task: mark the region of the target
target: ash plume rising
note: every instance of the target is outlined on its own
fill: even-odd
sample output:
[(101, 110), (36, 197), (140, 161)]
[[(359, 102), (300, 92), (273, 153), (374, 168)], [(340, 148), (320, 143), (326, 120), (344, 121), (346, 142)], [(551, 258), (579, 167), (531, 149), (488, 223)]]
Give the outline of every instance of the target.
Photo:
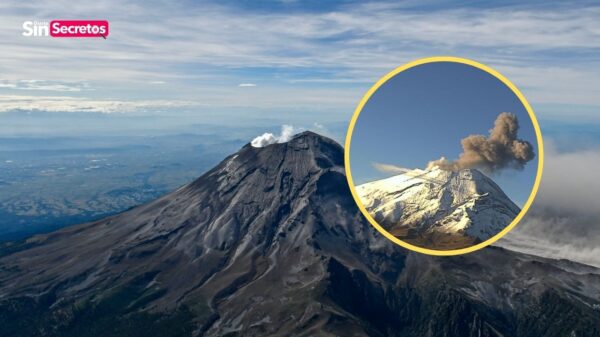
[(519, 126), (517, 117), (514, 113), (503, 112), (496, 119), (493, 127), (490, 131), (489, 136), (479, 135), (470, 135), (461, 140), (463, 151), (457, 160), (449, 160), (443, 157), (437, 160), (429, 162), (427, 168), (430, 169), (436, 167), (445, 170), (456, 170), (472, 168), (477, 168), (489, 173), (495, 172), (506, 168), (523, 169), (526, 163), (533, 159), (535, 155), (532, 145), (527, 141), (517, 138)]

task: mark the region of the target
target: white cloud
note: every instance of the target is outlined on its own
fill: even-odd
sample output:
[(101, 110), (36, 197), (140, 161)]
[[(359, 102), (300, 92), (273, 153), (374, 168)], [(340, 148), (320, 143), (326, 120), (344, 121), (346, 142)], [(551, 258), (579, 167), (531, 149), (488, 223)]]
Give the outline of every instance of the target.
[(55, 81), (50, 81), (34, 79), (28, 80), (18, 80), (14, 81), (8, 80), (0, 80), (0, 88), (6, 88), (18, 90), (33, 90), (48, 91), (71, 92), (79, 92), (83, 90), (89, 90), (89, 86), (87, 83), (75, 82), (71, 82), (63, 83)]
[(333, 137), (331, 133), (328, 128), (324, 125), (320, 123), (316, 122), (314, 122), (312, 126), (312, 129), (316, 132), (322, 135), (330, 137)]
[(562, 153), (555, 150), (550, 140), (546, 140), (545, 164), (542, 181), (534, 203), (520, 224), (496, 244), (537, 255), (553, 258), (565, 258), (600, 267), (600, 248), (598, 244), (600, 237), (600, 199), (597, 194), (600, 189), (600, 183), (597, 172), (600, 165), (600, 148), (571, 152)]
[(257, 85), (253, 83), (242, 83), (237, 86), (241, 87), (256, 87)]
[[(523, 6), (494, 8), (450, 8), (427, 11), (412, 11), (405, 4), (373, 3), (348, 5), (331, 12), (270, 12), (247, 11), (206, 3), (185, 8), (158, 4), (147, 6), (142, 2), (123, 5), (112, 0), (98, 1), (91, 10), (89, 4), (75, 5), (67, 1), (39, 4), (10, 0), (0, 4), (0, 21), (6, 29), (0, 30), (3, 47), (0, 62), (3, 66), (3, 76), (15, 80), (34, 77), (64, 81), (78, 80), (83, 74), (94, 81), (101, 82), (110, 90), (115, 82), (134, 90), (136, 83), (148, 83), (154, 78), (167, 78), (177, 86), (177, 95), (184, 93), (192, 97), (197, 93), (219, 86), (225, 88), (230, 84), (219, 84), (214, 79), (237, 78), (236, 70), (247, 68), (266, 69), (277, 75), (272, 77), (272, 81), (289, 87), (288, 93), (305, 84), (325, 86), (328, 82), (357, 86), (357, 96), (382, 74), (403, 63), (419, 57), (442, 54), (458, 54), (476, 59), (500, 69), (520, 87), (524, 89), (531, 102), (600, 105), (600, 97), (595, 88), (600, 87), (600, 67), (596, 55), (600, 46), (600, 8), (589, 6)], [(112, 33), (107, 41), (90, 40), (26, 39), (20, 33), (22, 21), (32, 18), (49, 19), (57, 17), (85, 17), (92, 9), (97, 17), (110, 18)], [(254, 104), (259, 104), (264, 96), (273, 97), (278, 86), (260, 84), (268, 90), (251, 98)], [(346, 87), (329, 88), (329, 97), (346, 98)], [(308, 77), (270, 69), (274, 69), (299, 70)], [(233, 101), (224, 95), (215, 103), (226, 105)], [(50, 87), (49, 90), (69, 90), (62, 87)], [(308, 99), (301, 103), (308, 107), (312, 102)], [(317, 70), (318, 75), (310, 74), (310, 70)], [(212, 83), (204, 86), (198, 83)]]
[(167, 100), (141, 100), (135, 101), (113, 100), (99, 100), (80, 97), (60, 96), (33, 96), (11, 95), (0, 95), (0, 112), (4, 112), (18, 110), (33, 111), (66, 112), (87, 112), (110, 113), (122, 113), (136, 111), (154, 110), (167, 108), (191, 106), (197, 106), (201, 104), (189, 101)]

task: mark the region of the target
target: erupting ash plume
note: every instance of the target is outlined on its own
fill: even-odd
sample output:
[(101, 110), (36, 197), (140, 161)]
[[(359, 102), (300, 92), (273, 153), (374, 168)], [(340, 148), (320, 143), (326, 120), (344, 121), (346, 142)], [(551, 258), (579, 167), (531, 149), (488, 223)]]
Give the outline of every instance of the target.
[(517, 116), (512, 113), (503, 112), (497, 118), (492, 129), (490, 131), (489, 137), (482, 135), (471, 135), (461, 140), (463, 151), (457, 160), (451, 161), (443, 157), (437, 160), (429, 162), (427, 169), (437, 167), (446, 170), (457, 170), (471, 168), (478, 168), (490, 173), (506, 168), (523, 169), (524, 165), (535, 157), (533, 147), (529, 142), (517, 138), (519, 126)]

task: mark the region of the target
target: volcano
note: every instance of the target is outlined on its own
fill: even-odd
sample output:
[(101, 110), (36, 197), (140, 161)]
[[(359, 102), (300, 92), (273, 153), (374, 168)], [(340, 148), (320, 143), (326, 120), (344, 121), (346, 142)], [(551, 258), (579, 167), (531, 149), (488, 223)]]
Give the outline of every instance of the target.
[(465, 169), (457, 171), (443, 170), (438, 167), (431, 170), (413, 170), (403, 174), (357, 186), (356, 190), (363, 204), (377, 222), (393, 235), (409, 243), (426, 248), (443, 250), (463, 248), (487, 240), (501, 231), (517, 216), (520, 210), (494, 181), (476, 169)]
[(105, 219), (2, 245), (0, 249), (0, 328), (3, 336), (471, 336), (599, 336), (600, 328), (600, 270), (568, 261), (551, 260), (492, 247), (465, 256), (435, 257), (411, 253), (389, 242), (369, 225), (358, 210), (348, 188), (343, 169), (343, 149), (334, 141), (307, 131), (284, 143), (255, 148), (248, 144), (196, 180), (159, 199)]

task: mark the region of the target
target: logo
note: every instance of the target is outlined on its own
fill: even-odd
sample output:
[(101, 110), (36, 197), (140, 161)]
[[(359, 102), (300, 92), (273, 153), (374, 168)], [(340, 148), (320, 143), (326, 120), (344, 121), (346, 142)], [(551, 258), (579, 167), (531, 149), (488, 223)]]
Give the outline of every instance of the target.
[(109, 34), (109, 23), (105, 20), (53, 20), (48, 23), (47, 21), (25, 21), (22, 26), (23, 30), (22, 35), (28, 37), (44, 37), (51, 36), (57, 38), (95, 38), (100, 37), (105, 39)]

